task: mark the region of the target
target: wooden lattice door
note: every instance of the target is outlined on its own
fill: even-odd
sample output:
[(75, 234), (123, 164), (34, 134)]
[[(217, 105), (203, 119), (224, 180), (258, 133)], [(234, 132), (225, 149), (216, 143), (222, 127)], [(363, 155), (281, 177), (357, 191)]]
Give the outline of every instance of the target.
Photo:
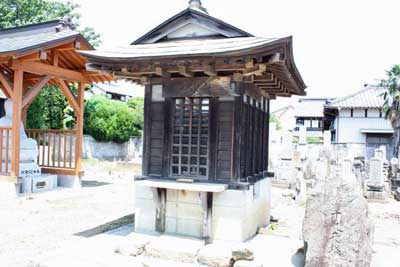
[(208, 163), (209, 128), (209, 106), (210, 100), (207, 98), (174, 98), (172, 102), (173, 110), (172, 127), (173, 133), (172, 135), (171, 176), (185, 176), (201, 178), (207, 178), (209, 170)]

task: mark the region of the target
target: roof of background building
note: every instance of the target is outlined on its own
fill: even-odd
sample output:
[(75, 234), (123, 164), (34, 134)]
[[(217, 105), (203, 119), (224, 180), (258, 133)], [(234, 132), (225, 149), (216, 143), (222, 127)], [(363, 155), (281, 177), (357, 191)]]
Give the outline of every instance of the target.
[(295, 117), (304, 117), (315, 118), (324, 117), (324, 106), (327, 102), (329, 100), (326, 98), (317, 98), (319, 99), (313, 98), (309, 99), (305, 98), (307, 99), (300, 99), (298, 104), (295, 107)]
[(290, 110), (294, 110), (294, 107), (291, 105), (289, 105), (279, 109), (272, 112), (270, 113), (273, 114), (278, 118), (280, 118)]
[(335, 100), (326, 105), (326, 107), (333, 108), (349, 109), (353, 108), (355, 109), (360, 108), (371, 108), (378, 109), (382, 108), (384, 103), (383, 94), (386, 90), (386, 88), (377, 86), (367, 86), (367, 87), (353, 94)]
[[(73, 26), (69, 20), (65, 19), (66, 20), (56, 20), (24, 26), (2, 29), (0, 31), (0, 54), (11, 53), (20, 53), (49, 45), (56, 42), (58, 43), (64, 40), (68, 40), (82, 35), (78, 31), (73, 30)], [(89, 43), (82, 37), (82, 41), (84, 41), (87, 46), (91, 47)]]
[(95, 87), (106, 93), (109, 93), (121, 95), (132, 97), (134, 97), (138, 96), (138, 92), (136, 90), (140, 88), (143, 89), (143, 86), (135, 84), (129, 83), (123, 83), (119, 82), (119, 83), (114, 82), (112, 83), (93, 84), (93, 87)]

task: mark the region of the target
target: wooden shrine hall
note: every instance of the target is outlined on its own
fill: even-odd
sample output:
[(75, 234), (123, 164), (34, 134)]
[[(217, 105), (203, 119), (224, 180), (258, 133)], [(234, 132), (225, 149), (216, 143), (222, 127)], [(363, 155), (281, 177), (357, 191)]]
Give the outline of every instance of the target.
[[(83, 129), (84, 89), (86, 85), (95, 82), (104, 82), (114, 80), (110, 75), (87, 71), (85, 67), (86, 59), (76, 52), (81, 49), (93, 50), (92, 46), (87, 42), (81, 34), (75, 31), (69, 19), (54, 21), (0, 30), (0, 87), (6, 97), (12, 101), (10, 124), (8, 125), (5, 117), (1, 118), (0, 137), (0, 143), (3, 147), (0, 151), (0, 165), (1, 179), (16, 183), (20, 177), (25, 176), (33, 171), (21, 167), (28, 153), (24, 146), (27, 136), (36, 141), (37, 145), (37, 156), (34, 151), (35, 157), (34, 162), (40, 166), (41, 172), (62, 175), (78, 176), (80, 169)], [(28, 107), (45, 85), (57, 85), (65, 96), (76, 114), (76, 128), (72, 130), (51, 130), (27, 129), (23, 132)], [(77, 95), (70, 88), (70, 84), (77, 84)]]
[(259, 227), (269, 222), (269, 204), (270, 180), (268, 176), (269, 107), (270, 101), (278, 96), (305, 95), (305, 85), (294, 63), (291, 37), (274, 39), (257, 37), (209, 15), (200, 0), (190, 0), (188, 8), (166, 21), (135, 41), (131, 45), (114, 49), (94, 51), (80, 51), (88, 60), (87, 69), (134, 81), (145, 86), (145, 121), (142, 176), (136, 178), (136, 212), (135, 226), (136, 230), (176, 233), (206, 238), (210, 240), (243, 240), (253, 235)]

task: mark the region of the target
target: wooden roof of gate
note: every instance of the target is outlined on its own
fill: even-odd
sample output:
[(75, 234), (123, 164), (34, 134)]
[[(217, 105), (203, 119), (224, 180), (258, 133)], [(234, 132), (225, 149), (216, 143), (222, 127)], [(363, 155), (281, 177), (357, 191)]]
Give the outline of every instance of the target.
[(67, 82), (82, 82), (87, 83), (113, 81), (113, 79), (111, 75), (95, 72), (87, 72), (85, 66), (87, 62), (85, 58), (76, 51), (81, 49), (88, 50), (94, 49), (88, 42), (79, 32), (75, 31), (73, 26), (69, 20), (58, 20), (18, 27), (4, 29), (0, 30), (0, 86), (4, 89), (4, 83), (13, 80), (13, 70), (18, 67), (24, 69), (24, 86), (25, 90), (43, 81), (44, 74), (49, 77), (47, 83), (52, 84), (58, 84), (59, 78)]
[[(87, 69), (101, 73), (109, 73), (116, 77), (129, 79), (141, 84), (148, 83), (157, 79), (166, 79), (184, 77), (203, 77), (230, 76), (234, 80), (240, 80), (253, 85), (266, 95), (272, 97), (276, 96), (305, 95), (306, 86), (294, 62), (292, 46), (292, 37), (280, 38), (264, 38), (256, 37), (229, 24), (210, 16), (201, 5), (201, 1), (190, 1), (190, 7), (169, 19), (138, 39), (129, 46), (119, 47), (110, 50), (88, 51), (80, 51), (79, 53), (88, 59)], [(195, 7), (192, 2), (196, 3), (200, 8)]]

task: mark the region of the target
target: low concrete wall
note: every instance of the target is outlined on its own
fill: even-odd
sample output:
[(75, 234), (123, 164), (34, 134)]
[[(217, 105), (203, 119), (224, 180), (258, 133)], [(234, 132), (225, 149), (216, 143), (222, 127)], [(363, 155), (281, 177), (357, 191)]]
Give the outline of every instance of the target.
[(97, 141), (92, 137), (88, 135), (84, 135), (83, 149), (82, 154), (82, 158), (87, 159), (113, 160), (121, 160), (136, 161), (141, 164), (142, 152), (142, 138), (131, 138), (127, 143), (120, 144), (113, 142), (101, 142)]

